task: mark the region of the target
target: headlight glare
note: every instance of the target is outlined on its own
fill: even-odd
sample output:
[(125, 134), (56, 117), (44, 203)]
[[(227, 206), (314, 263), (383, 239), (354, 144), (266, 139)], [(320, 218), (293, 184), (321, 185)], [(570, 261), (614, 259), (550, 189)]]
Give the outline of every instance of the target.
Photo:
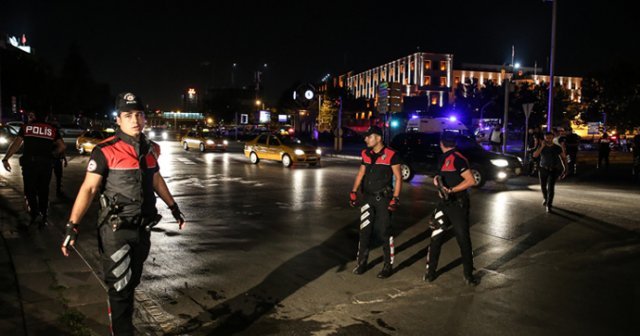
[(494, 159), (490, 161), (494, 166), (501, 167), (506, 167), (509, 165), (507, 160), (503, 159)]

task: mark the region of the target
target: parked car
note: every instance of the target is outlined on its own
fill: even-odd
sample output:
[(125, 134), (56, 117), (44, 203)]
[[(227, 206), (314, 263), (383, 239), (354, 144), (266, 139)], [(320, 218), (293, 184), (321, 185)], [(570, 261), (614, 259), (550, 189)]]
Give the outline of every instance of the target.
[(7, 125), (4, 125), (0, 126), (0, 149), (5, 150), (8, 148), (8, 147), (13, 141), (18, 134), (18, 130), (17, 130), (11, 126)]
[(91, 153), (97, 144), (101, 142), (105, 139), (113, 135), (112, 132), (93, 130), (83, 132), (77, 139), (76, 142), (76, 147), (79, 153), (80, 154)]
[(261, 160), (273, 160), (282, 162), (284, 167), (289, 167), (295, 163), (307, 163), (311, 166), (315, 166), (320, 162), (321, 156), (321, 151), (317, 146), (313, 146), (306, 144), (302, 141), (294, 137), (285, 137), (277, 135), (265, 133), (258, 136), (254, 139), (245, 143), (244, 152), (245, 156), (248, 157), (253, 164), (257, 164)]
[[(435, 175), (438, 170), (437, 164), (442, 152), (440, 148), (440, 133), (430, 133), (411, 132), (399, 134), (392, 139), (391, 147), (398, 151), (402, 159), (401, 169), (403, 181), (409, 181), (417, 174)], [(457, 138), (457, 149), (468, 159), (477, 187), (483, 186), (487, 181), (492, 180), (502, 182), (522, 173), (522, 163), (520, 158), (512, 155), (490, 152), (481, 147), (472, 137), (460, 134)]]
[(202, 130), (190, 130), (186, 135), (182, 137), (181, 142), (184, 150), (194, 149), (197, 148), (200, 152), (204, 152), (208, 149), (226, 151), (228, 145), (228, 141), (226, 140), (216, 132), (210, 132)]
[(73, 124), (71, 125), (62, 125), (60, 128), (60, 133), (62, 137), (70, 137), (70, 138), (82, 136), (81, 135), (87, 130), (77, 125)]
[(8, 126), (14, 130), (15, 130), (16, 134), (17, 134), (24, 123), (23, 121), (8, 121), (10, 122), (6, 122), (5, 125)]

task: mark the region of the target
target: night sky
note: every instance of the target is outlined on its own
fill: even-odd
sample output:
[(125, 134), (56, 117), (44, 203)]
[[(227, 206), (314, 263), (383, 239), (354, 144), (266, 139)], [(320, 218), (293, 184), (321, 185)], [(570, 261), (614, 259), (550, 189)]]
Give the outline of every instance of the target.
[[(201, 1), (188, 0), (129, 1), (58, 1), (0, 0), (0, 31), (13, 35), (25, 34), (37, 54), (59, 70), (72, 42), (79, 45), (96, 81), (108, 83), (114, 94), (124, 90), (136, 91), (149, 104), (165, 109), (178, 108), (182, 90), (192, 86), (200, 90), (209, 86), (230, 86), (231, 64), (237, 62), (236, 85), (251, 85), (253, 72), (268, 63), (264, 78), (268, 104), (274, 104), (284, 90), (297, 81), (317, 82), (327, 73), (337, 74), (350, 69), (357, 71), (395, 59), (416, 51), (454, 53), (454, 62), (499, 64), (510, 62), (512, 44), (516, 49), (516, 60), (527, 66), (546, 65), (550, 48), (551, 4), (536, 0), (498, 1), (326, 1)], [(639, 50), (637, 17), (632, 23), (632, 1), (598, 1), (558, 0), (557, 74), (562, 75), (585, 75), (608, 69), (614, 62), (638, 62)]]

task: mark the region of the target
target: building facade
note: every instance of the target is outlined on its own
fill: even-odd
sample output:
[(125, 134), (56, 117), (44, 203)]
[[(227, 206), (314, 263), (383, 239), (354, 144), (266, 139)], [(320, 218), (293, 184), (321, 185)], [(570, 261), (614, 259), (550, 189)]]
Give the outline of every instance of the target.
[(418, 96), (427, 95), (432, 104), (442, 106), (448, 102), (448, 96), (452, 88), (452, 76), (453, 54), (442, 54), (418, 52), (359, 73), (349, 73), (337, 78), (338, 86), (345, 86), (349, 88), (356, 98), (377, 99), (378, 84), (385, 82), (400, 83), (403, 87), (403, 96)]

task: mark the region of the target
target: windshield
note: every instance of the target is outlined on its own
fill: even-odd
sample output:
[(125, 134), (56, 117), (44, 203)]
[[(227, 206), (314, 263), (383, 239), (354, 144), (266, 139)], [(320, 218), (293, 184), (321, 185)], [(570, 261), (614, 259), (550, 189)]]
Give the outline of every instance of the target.
[(459, 136), (457, 139), (457, 144), (456, 144), (459, 149), (469, 149), (474, 148), (481, 147), (478, 143), (471, 138), (467, 136)]
[(283, 145), (290, 146), (302, 145), (306, 145), (310, 146), (310, 144), (306, 143), (299, 139), (294, 137), (279, 137), (279, 138)]

